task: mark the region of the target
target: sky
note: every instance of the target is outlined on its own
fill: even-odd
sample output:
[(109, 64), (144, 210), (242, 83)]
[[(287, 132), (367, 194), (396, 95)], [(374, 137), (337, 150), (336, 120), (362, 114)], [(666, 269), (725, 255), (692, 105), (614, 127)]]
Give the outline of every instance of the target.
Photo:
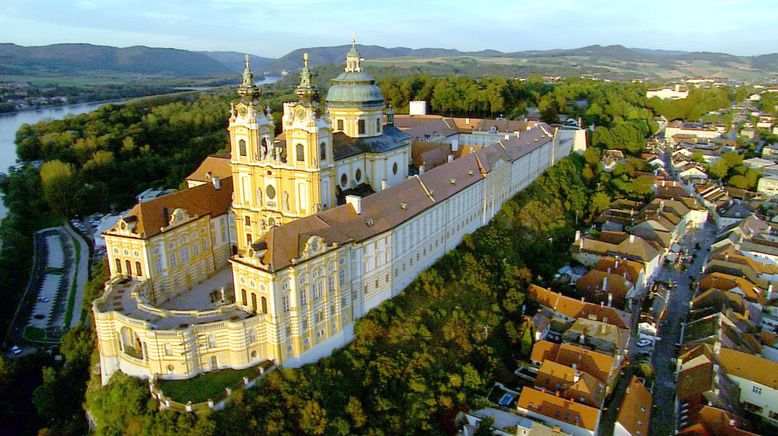
[(353, 31), (359, 44), (417, 48), (428, 47), (453, 48), (466, 51), (486, 49), (509, 51), (574, 48), (595, 44), (657, 49), (724, 52), (739, 55), (754, 55), (778, 52), (778, 0), (641, 0), (503, 0), (449, 1), (433, 0), (283, 0), (277, 1), (243, 0), (3, 0), (0, 9), (0, 41), (29, 46), (68, 42), (80, 42), (123, 47), (139, 45), (197, 50), (218, 50), (246, 52), (261, 56), (279, 57), (297, 48), (349, 44)]

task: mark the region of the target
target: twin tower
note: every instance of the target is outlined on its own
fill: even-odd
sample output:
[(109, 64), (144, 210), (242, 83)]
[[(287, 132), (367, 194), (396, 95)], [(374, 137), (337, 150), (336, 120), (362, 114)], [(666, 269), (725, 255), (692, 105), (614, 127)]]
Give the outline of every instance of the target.
[(345, 71), (335, 78), (327, 93), (325, 108), (319, 102), (318, 90), (313, 86), (307, 53), (303, 56), (304, 63), (296, 93), (300, 101), (283, 104), (282, 133), (276, 136), (274, 123), (269, 108), (263, 109), (260, 103), (260, 89), (255, 85), (247, 56), (241, 84), (238, 88), (239, 100), (232, 104), (229, 122), (231, 150), (231, 169), (234, 188), (232, 209), (236, 219), (238, 251), (242, 254), (252, 250), (269, 229), (332, 207), (343, 202), (345, 195), (355, 193), (363, 195), (397, 184), (407, 178), (411, 156), (410, 137), (393, 126), (393, 114), (390, 107), (384, 123), (384, 98), (373, 77), (363, 70), (360, 55), (354, 42), (346, 57)]

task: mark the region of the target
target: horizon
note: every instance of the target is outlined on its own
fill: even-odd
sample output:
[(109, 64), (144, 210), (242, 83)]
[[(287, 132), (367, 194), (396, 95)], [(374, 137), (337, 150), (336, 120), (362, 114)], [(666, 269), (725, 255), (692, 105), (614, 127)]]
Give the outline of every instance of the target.
[[(605, 0), (592, 0), (586, 3), (569, 0), (562, 0), (541, 4), (519, 1), (507, 6), (493, 0), (488, 0), (473, 8), (471, 4), (454, 4), (437, 0), (421, 4), (403, 0), (392, 3), (363, 4), (352, 0), (343, 2), (304, 0), (290, 0), (280, 4), (257, 4), (250, 0), (212, 0), (203, 4), (186, 3), (180, 0), (154, 4), (140, 0), (133, 2), (82, 0), (67, 0), (53, 4), (40, 0), (8, 0), (0, 15), (5, 25), (0, 30), (0, 40), (24, 46), (38, 46), (65, 43), (82, 43), (120, 47), (142, 46), (199, 51), (232, 51), (276, 58), (300, 48), (348, 45), (353, 31), (360, 45), (418, 48), (445, 48), (469, 52), (487, 50), (506, 52), (573, 49), (593, 45), (611, 45), (654, 50), (725, 53), (740, 56), (753, 56), (774, 53), (778, 44), (778, 8), (752, 0), (740, 2), (725, 0), (679, 2), (656, 0), (650, 8), (641, 7), (637, 2), (623, 2), (614, 5)], [(490, 32), (478, 32), (478, 25), (488, 27)], [(700, 25), (689, 26), (690, 16)]]
[[(619, 46), (633, 51), (638, 50), (693, 53), (712, 53), (745, 57), (754, 57), (778, 54), (778, 47), (775, 51), (746, 55), (741, 55), (724, 51), (706, 50), (691, 51), (687, 50), (666, 48), (632, 47), (621, 44), (593, 44), (577, 46), (542, 49), (528, 48), (520, 50), (508, 51), (499, 50), (492, 48), (485, 48), (473, 50), (465, 50), (454, 47), (422, 46), (414, 47), (403, 45), (381, 45), (360, 43), (357, 37), (357, 46), (367, 46), (380, 47), (388, 49), (399, 49), (403, 48), (414, 50), (455, 50), (465, 53), (477, 53), (483, 51), (497, 51), (504, 54), (527, 52), (546, 52), (572, 50), (595, 46), (606, 47)], [(235, 50), (206, 50), (192, 49), (170, 46), (154, 46), (139, 44), (120, 46), (88, 42), (54, 42), (49, 44), (35, 45), (26, 45), (10, 41), (0, 41), (0, 44), (11, 44), (26, 48), (46, 47), (57, 45), (86, 45), (124, 49), (135, 47), (141, 47), (151, 49), (161, 49), (180, 50), (194, 52), (223, 52), (244, 53), (249, 55), (271, 59), (279, 59), (297, 50), (339, 47), (349, 47), (351, 43), (327, 45), (296, 47), (281, 55), (273, 57), (262, 53), (246, 52)]]

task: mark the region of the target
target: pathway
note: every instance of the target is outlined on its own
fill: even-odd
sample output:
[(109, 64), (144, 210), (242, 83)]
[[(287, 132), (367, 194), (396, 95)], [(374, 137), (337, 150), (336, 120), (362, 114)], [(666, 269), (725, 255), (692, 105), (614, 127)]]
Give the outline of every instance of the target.
[(89, 267), (90, 255), (89, 248), (86, 242), (78, 233), (73, 230), (69, 223), (63, 226), (67, 234), (71, 236), (80, 246), (80, 252), (78, 262), (76, 266), (76, 292), (72, 314), (70, 321), (69, 328), (74, 327), (81, 319), (83, 305), (84, 291), (86, 283), (89, 277)]

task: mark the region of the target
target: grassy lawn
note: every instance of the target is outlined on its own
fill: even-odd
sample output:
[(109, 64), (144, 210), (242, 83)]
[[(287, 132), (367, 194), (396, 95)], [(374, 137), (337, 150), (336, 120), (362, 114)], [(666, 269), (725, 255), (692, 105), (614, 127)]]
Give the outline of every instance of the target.
[(25, 326), (23, 337), (27, 340), (31, 342), (46, 343), (58, 343), (61, 338), (50, 338), (44, 329), (29, 326)]
[(238, 387), (242, 387), (242, 378), (246, 376), (252, 379), (259, 373), (259, 365), (240, 370), (232, 370), (228, 369), (204, 373), (187, 380), (163, 380), (159, 382), (160, 387), (166, 396), (177, 402), (184, 403), (191, 401), (195, 403), (203, 402), (209, 399), (216, 401), (225, 393), (225, 388), (230, 387), (234, 389)]
[(64, 318), (64, 330), (68, 329), (71, 322), (72, 315), (75, 302), (80, 256), (80, 243), (76, 238), (70, 237), (71, 240), (74, 245), (75, 255), (73, 272), (72, 274), (66, 310)]

